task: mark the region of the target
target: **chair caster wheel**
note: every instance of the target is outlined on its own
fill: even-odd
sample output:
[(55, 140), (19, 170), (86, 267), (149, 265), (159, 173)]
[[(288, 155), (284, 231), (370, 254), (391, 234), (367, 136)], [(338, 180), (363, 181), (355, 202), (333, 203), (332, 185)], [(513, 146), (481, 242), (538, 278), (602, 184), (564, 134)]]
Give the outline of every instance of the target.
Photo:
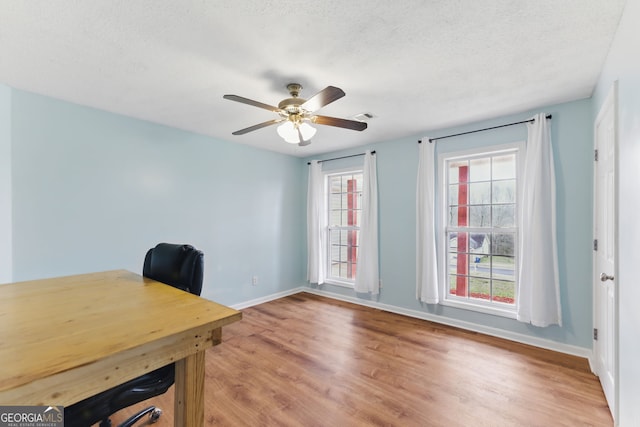
[(158, 420), (162, 414), (162, 410), (159, 408), (157, 408), (150, 412), (149, 416), (150, 420), (149, 421), (150, 423), (154, 423), (158, 421)]

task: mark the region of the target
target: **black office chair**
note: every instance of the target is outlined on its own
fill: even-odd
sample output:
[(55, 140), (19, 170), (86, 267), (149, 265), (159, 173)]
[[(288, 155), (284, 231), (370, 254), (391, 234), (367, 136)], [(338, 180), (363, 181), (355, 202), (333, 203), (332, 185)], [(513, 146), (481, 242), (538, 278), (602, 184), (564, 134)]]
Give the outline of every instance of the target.
[[(100, 427), (107, 427), (111, 426), (110, 416), (119, 410), (166, 392), (174, 382), (175, 374), (175, 364), (170, 364), (70, 406), (64, 409), (65, 427), (89, 427), (94, 424), (100, 422)], [(201, 293), (203, 278), (203, 253), (191, 246), (165, 243), (161, 243), (149, 250), (145, 257), (143, 269), (143, 276), (153, 279), (197, 295)], [(156, 422), (163, 411), (152, 406), (137, 413), (122, 423), (118, 427), (129, 427), (148, 414), (151, 422)]]

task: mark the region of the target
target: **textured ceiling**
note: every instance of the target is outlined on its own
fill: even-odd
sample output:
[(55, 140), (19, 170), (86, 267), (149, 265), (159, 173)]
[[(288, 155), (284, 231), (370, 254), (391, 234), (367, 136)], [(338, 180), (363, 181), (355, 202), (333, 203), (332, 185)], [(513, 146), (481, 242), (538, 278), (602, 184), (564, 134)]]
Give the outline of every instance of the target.
[[(624, 0), (349, 0), (253, 0), (249, 1), (161, 0), (31, 0), (20, 1), (0, 0), (0, 84), (228, 140), (297, 156), (304, 156), (414, 135), (436, 129), (591, 96), (623, 9)], [(273, 105), (288, 96), (285, 87), (290, 81), (303, 84), (302, 97), (306, 99), (330, 84), (344, 89), (346, 96), (320, 110), (320, 114), (348, 118), (364, 111), (375, 115), (363, 133), (320, 125), (311, 145), (304, 147), (287, 144), (277, 136), (275, 125), (241, 136), (230, 135), (233, 131), (277, 117), (272, 112), (222, 99), (223, 94), (235, 94)]]

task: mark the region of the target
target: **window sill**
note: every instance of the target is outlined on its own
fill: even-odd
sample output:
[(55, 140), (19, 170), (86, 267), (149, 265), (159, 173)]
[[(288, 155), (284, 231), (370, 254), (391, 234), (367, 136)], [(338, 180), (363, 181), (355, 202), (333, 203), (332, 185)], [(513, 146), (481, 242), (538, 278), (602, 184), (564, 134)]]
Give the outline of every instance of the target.
[(449, 299), (443, 299), (440, 304), (446, 306), (472, 311), (503, 317), (514, 319), (517, 317), (515, 307), (511, 308), (504, 308), (486, 305), (481, 303), (476, 303), (464, 301), (460, 301)]
[(354, 284), (350, 282), (345, 282), (334, 280), (325, 280), (325, 284), (326, 284), (348, 288), (352, 289), (354, 288)]

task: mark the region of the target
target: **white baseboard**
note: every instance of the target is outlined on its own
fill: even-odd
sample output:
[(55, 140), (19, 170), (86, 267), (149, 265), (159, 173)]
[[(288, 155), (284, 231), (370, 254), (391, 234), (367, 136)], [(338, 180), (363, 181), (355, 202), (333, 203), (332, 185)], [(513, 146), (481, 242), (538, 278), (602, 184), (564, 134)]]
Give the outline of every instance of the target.
[(590, 357), (588, 358), (589, 366), (591, 371), (594, 375), (598, 376), (596, 372), (595, 365), (595, 360), (593, 360), (593, 358), (595, 355), (592, 350)]
[(236, 310), (239, 310), (264, 303), (281, 298), (303, 292), (305, 288), (301, 287), (296, 288), (269, 295), (259, 298), (237, 304), (228, 306)]
[(367, 301), (322, 290), (305, 287), (299, 287), (290, 290), (245, 302), (231, 307), (235, 309), (242, 309), (301, 292), (305, 292), (342, 301), (416, 318), (459, 328), (524, 344), (584, 358), (588, 360), (590, 367), (592, 362), (592, 350), (585, 348), (561, 343), (554, 341), (491, 327), (431, 314), (427, 313), (372, 301)]

